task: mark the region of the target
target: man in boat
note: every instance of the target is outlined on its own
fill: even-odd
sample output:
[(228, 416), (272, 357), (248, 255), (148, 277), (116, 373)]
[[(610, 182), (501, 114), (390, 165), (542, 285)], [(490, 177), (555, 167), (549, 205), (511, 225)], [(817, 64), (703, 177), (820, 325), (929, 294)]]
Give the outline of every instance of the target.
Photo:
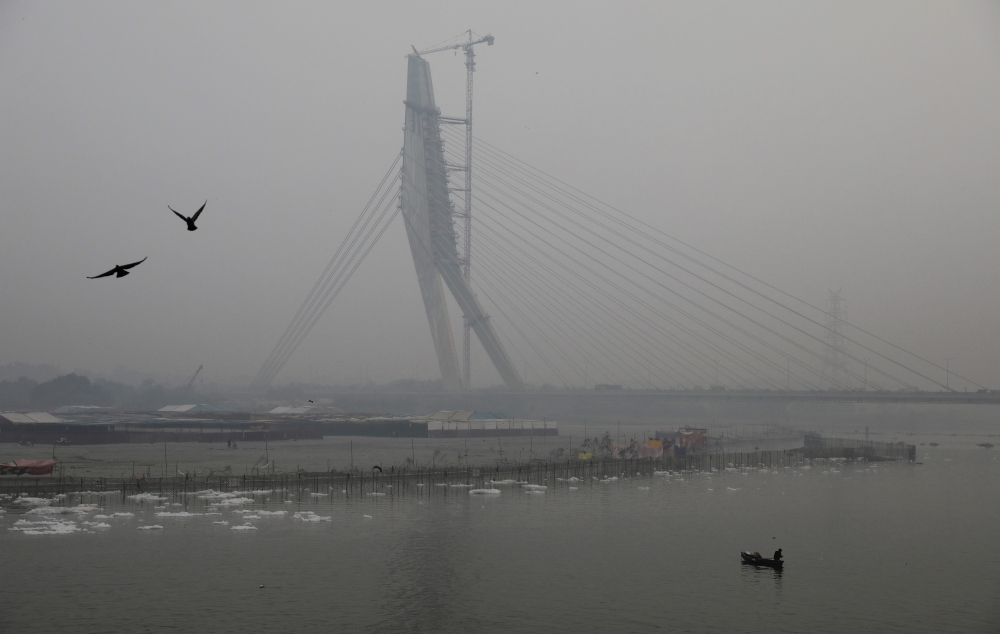
[(774, 552), (773, 558), (775, 562), (781, 561), (782, 557), (782, 549), (779, 548), (775, 553)]

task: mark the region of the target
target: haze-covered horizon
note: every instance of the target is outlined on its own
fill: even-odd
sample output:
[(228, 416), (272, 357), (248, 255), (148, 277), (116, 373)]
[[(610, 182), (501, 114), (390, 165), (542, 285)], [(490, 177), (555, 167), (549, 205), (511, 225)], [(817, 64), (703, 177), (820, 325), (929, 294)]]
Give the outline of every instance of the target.
[[(842, 287), (850, 322), (992, 388), (1000, 371), (1000, 289), (996, 287), (1000, 152), (1000, 9), (990, 3), (799, 4), (795, 3), (583, 4), (282, 4), (202, 3), (49, 5), (9, 1), (0, 6), (0, 140), (0, 289), (0, 364), (46, 365), (121, 380), (141, 376), (178, 384), (203, 364), (206, 384), (246, 385), (259, 368), (401, 147), (407, 54), (473, 31), (496, 36), (496, 46), (476, 49), (475, 122), (477, 137), (696, 247), (817, 306)], [(347, 384), (440, 378), (402, 221), (397, 219), (274, 383)], [(429, 54), (438, 104), (446, 115), (463, 115), (465, 74), (462, 55)], [(475, 386), (500, 383), (481, 348), (473, 347)], [(148, 260), (123, 279), (84, 279), (148, 255)], [(188, 232), (167, 206), (190, 215), (207, 199), (197, 232)], [(552, 376), (534, 374), (531, 383), (555, 382)], [(975, 387), (952, 378), (952, 388)]]

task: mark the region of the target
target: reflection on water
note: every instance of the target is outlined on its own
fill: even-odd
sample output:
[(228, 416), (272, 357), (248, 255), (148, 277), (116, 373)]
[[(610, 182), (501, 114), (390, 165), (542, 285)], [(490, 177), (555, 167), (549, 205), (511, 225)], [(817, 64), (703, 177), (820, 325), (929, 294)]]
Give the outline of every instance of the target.
[[(838, 632), (989, 632), (1000, 620), (996, 577), (1000, 556), (992, 541), (1000, 513), (995, 494), (999, 464), (986, 452), (934, 450), (922, 464), (816, 463), (807, 468), (668, 475), (612, 481), (547, 482), (530, 494), (517, 484), (500, 484), (501, 495), (474, 495), (457, 487), (384, 487), (380, 496), (346, 495), (338, 491), (284, 491), (176, 496), (68, 496), (53, 503), (0, 500), (0, 566), (19, 573), (0, 595), (0, 631), (16, 631), (44, 623), (52, 629), (77, 632), (190, 630), (219, 632), (288, 631), (555, 632), (559, 631)], [(740, 550), (769, 552), (782, 547), (786, 562), (784, 571), (741, 564)], [(933, 552), (947, 552), (949, 566), (936, 565)], [(59, 525), (52, 533), (19, 529)]]

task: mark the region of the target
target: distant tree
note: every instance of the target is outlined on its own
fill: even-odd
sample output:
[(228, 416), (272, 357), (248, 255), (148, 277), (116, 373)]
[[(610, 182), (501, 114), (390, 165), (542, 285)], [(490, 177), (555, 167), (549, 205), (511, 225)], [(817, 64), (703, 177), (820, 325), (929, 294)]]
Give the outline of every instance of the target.
[(93, 385), (87, 377), (71, 373), (34, 386), (29, 394), (32, 407), (51, 409), (66, 405), (92, 405), (107, 406), (112, 404), (113, 400), (109, 393), (97, 385)]
[(586, 449), (605, 456), (606, 457), (612, 455), (612, 440), (609, 432), (605, 432), (604, 437), (585, 438), (581, 445)]
[(24, 409), (30, 407), (32, 389), (38, 385), (38, 382), (23, 376), (15, 381), (0, 381), (0, 409), (9, 410)]

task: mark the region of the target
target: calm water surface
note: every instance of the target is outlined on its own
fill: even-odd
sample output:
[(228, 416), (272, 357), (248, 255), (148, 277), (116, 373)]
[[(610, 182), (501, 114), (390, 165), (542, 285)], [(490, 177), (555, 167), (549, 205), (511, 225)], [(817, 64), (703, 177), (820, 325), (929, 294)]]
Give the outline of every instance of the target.
[[(810, 468), (620, 479), (614, 483), (548, 481), (544, 494), (529, 494), (517, 485), (504, 485), (499, 496), (472, 495), (458, 486), (384, 489), (384, 496), (274, 492), (244, 503), (187, 495), (152, 501), (77, 495), (57, 500), (56, 505), (98, 504), (98, 508), (68, 516), (26, 512), (37, 507), (0, 500), (0, 565), (7, 574), (0, 596), (0, 633), (40, 627), (56, 631), (91, 632), (403, 631), (436, 632), (1000, 632), (1000, 479), (996, 450), (919, 449), (920, 464), (813, 463)], [(768, 554), (781, 546), (787, 562), (783, 574), (740, 565), (738, 552), (744, 548)], [(52, 528), (34, 521), (57, 521), (70, 533), (33, 535), (17, 528)], [(187, 518), (156, 513), (193, 513)]]

